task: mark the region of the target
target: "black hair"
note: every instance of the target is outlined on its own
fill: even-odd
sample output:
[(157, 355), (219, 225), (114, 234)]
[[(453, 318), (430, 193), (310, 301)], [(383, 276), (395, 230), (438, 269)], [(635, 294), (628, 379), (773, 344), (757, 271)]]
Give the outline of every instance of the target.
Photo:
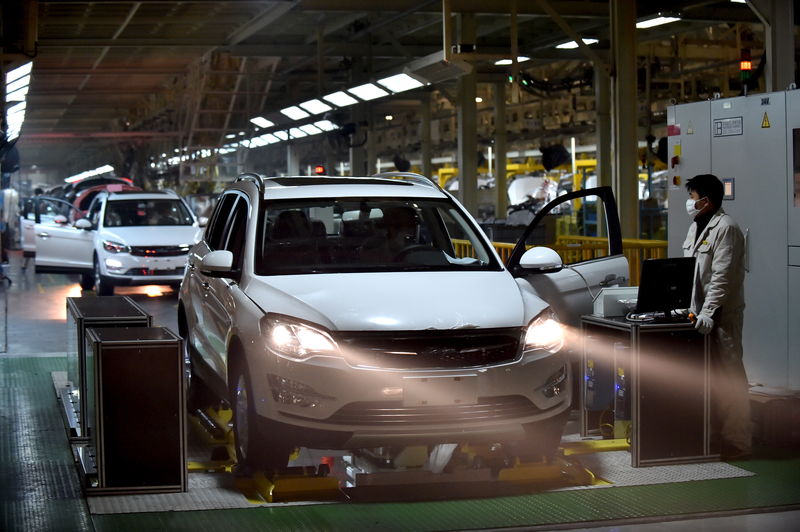
[(700, 198), (706, 197), (718, 209), (721, 205), (724, 194), (724, 185), (719, 178), (712, 174), (700, 174), (689, 179), (686, 183), (686, 188), (689, 192), (693, 191), (697, 193)]

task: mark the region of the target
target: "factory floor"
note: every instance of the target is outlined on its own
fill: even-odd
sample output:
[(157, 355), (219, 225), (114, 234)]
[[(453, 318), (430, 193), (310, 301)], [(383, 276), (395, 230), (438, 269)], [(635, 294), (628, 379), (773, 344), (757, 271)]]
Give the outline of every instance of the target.
[[(23, 271), (20, 253), (12, 253), (11, 260), (0, 295), (5, 330), (0, 330), (0, 392), (4, 401), (0, 415), (0, 531), (119, 531), (166, 530), (208, 531), (285, 530), (321, 531), (352, 530), (537, 530), (670, 531), (800, 531), (800, 450), (759, 448), (752, 459), (732, 463), (752, 476), (593, 489), (539, 491), (505, 496), (488, 492), (472, 497), (452, 499), (445, 493), (415, 501), (348, 502), (303, 505), (276, 504), (254, 508), (93, 514), (83, 494), (54, 391), (51, 372), (65, 371), (65, 297), (81, 296), (77, 276), (34, 273), (32, 264)], [(168, 292), (160, 295), (157, 289), (130, 288), (116, 293), (132, 297), (153, 316), (155, 324), (175, 329), (176, 294)]]

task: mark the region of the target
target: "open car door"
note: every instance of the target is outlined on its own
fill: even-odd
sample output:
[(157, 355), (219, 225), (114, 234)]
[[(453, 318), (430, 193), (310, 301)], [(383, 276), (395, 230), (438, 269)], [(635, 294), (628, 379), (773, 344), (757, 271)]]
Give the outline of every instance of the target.
[(616, 203), (611, 187), (599, 187), (570, 192), (555, 199), (538, 211), (513, 250), (507, 264), (509, 271), (516, 277), (526, 280), (541, 298), (549, 303), (561, 321), (574, 327), (580, 327), (580, 316), (593, 312), (593, 301), (602, 288), (610, 286), (625, 286), (630, 278), (628, 262), (622, 251), (622, 239)]
[(93, 267), (94, 239), (94, 232), (76, 227), (69, 220), (79, 218), (80, 212), (68, 202), (57, 198), (41, 197), (37, 199), (36, 217), (34, 225), (35, 249), (35, 266), (37, 272), (90, 272)]

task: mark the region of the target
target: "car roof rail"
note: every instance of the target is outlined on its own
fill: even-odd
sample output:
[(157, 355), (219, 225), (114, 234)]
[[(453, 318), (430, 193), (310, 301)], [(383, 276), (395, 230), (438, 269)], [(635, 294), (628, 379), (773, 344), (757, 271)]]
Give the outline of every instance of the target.
[(432, 179), (424, 175), (412, 172), (405, 172), (394, 171), (390, 172), (383, 172), (374, 174), (370, 177), (405, 180), (414, 182), (434, 188), (438, 190), (442, 190), (440, 186)]
[(240, 175), (236, 178), (235, 182), (244, 181), (251, 181), (255, 183), (260, 193), (264, 191), (264, 179), (261, 175), (254, 173), (249, 172)]

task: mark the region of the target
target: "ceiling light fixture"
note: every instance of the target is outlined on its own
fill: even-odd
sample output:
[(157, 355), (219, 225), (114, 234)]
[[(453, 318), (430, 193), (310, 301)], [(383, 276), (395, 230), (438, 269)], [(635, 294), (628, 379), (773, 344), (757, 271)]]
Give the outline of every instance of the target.
[(6, 137), (8, 141), (14, 140), (19, 136), (25, 116), (26, 108), (26, 101), (22, 101), (14, 105), (13, 105), (6, 110), (6, 120), (7, 126)]
[[(554, 48), (561, 49), (574, 49), (580, 47), (576, 41), (572, 40), (559, 44)], [(598, 43), (598, 39), (588, 38), (582, 38), (582, 40), (585, 45), (590, 45)]]
[(316, 122), (313, 125), (324, 131), (331, 131), (339, 128), (335, 124), (329, 120), (324, 120)]
[(261, 116), (257, 116), (250, 119), (250, 122), (260, 128), (266, 128), (274, 126), (273, 122)]
[(338, 91), (322, 97), (322, 99), (338, 107), (345, 107), (359, 102), (357, 100), (343, 91)]
[[(513, 64), (511, 59), (501, 59), (493, 63), (497, 66), (505, 66)], [(530, 58), (526, 56), (518, 56), (517, 59), (517, 63), (521, 63), (530, 60)]]
[(353, 88), (347, 89), (348, 92), (365, 101), (367, 101), (383, 97), (389, 95), (389, 93), (383, 89), (372, 83), (367, 83)]
[(296, 127), (295, 128), (291, 128), (289, 131), (289, 135), (293, 138), (301, 138), (306, 136), (309, 135), (300, 129), (300, 128)]
[(95, 169), (82, 172), (69, 177), (64, 180), (65, 182), (70, 183), (74, 182), (79, 181), (86, 178), (114, 171), (114, 168), (110, 165), (107, 164), (102, 166)]
[(425, 86), (421, 82), (405, 73), (403, 73), (378, 80), (377, 83), (394, 93), (402, 92)]
[(309, 135), (313, 135), (322, 133), (322, 130), (318, 128), (312, 124), (307, 124), (299, 127), (299, 129), (308, 134)]
[(24, 76), (29, 76), (31, 72), (32, 68), (32, 62), (28, 62), (17, 68), (13, 69), (6, 73), (6, 85), (8, 85), (14, 81), (23, 77)]
[(318, 99), (313, 99), (298, 105), (311, 114), (320, 114), (331, 110), (333, 108), (324, 102)]
[(291, 106), (280, 110), (281, 113), (293, 120), (300, 120), (306, 118), (310, 116), (307, 112), (301, 109), (297, 106)]
[(654, 27), (674, 22), (681, 20), (680, 17), (670, 16), (665, 16), (660, 13), (656, 14), (656, 15), (646, 18), (637, 21), (636, 26), (637, 29), (645, 29)]

